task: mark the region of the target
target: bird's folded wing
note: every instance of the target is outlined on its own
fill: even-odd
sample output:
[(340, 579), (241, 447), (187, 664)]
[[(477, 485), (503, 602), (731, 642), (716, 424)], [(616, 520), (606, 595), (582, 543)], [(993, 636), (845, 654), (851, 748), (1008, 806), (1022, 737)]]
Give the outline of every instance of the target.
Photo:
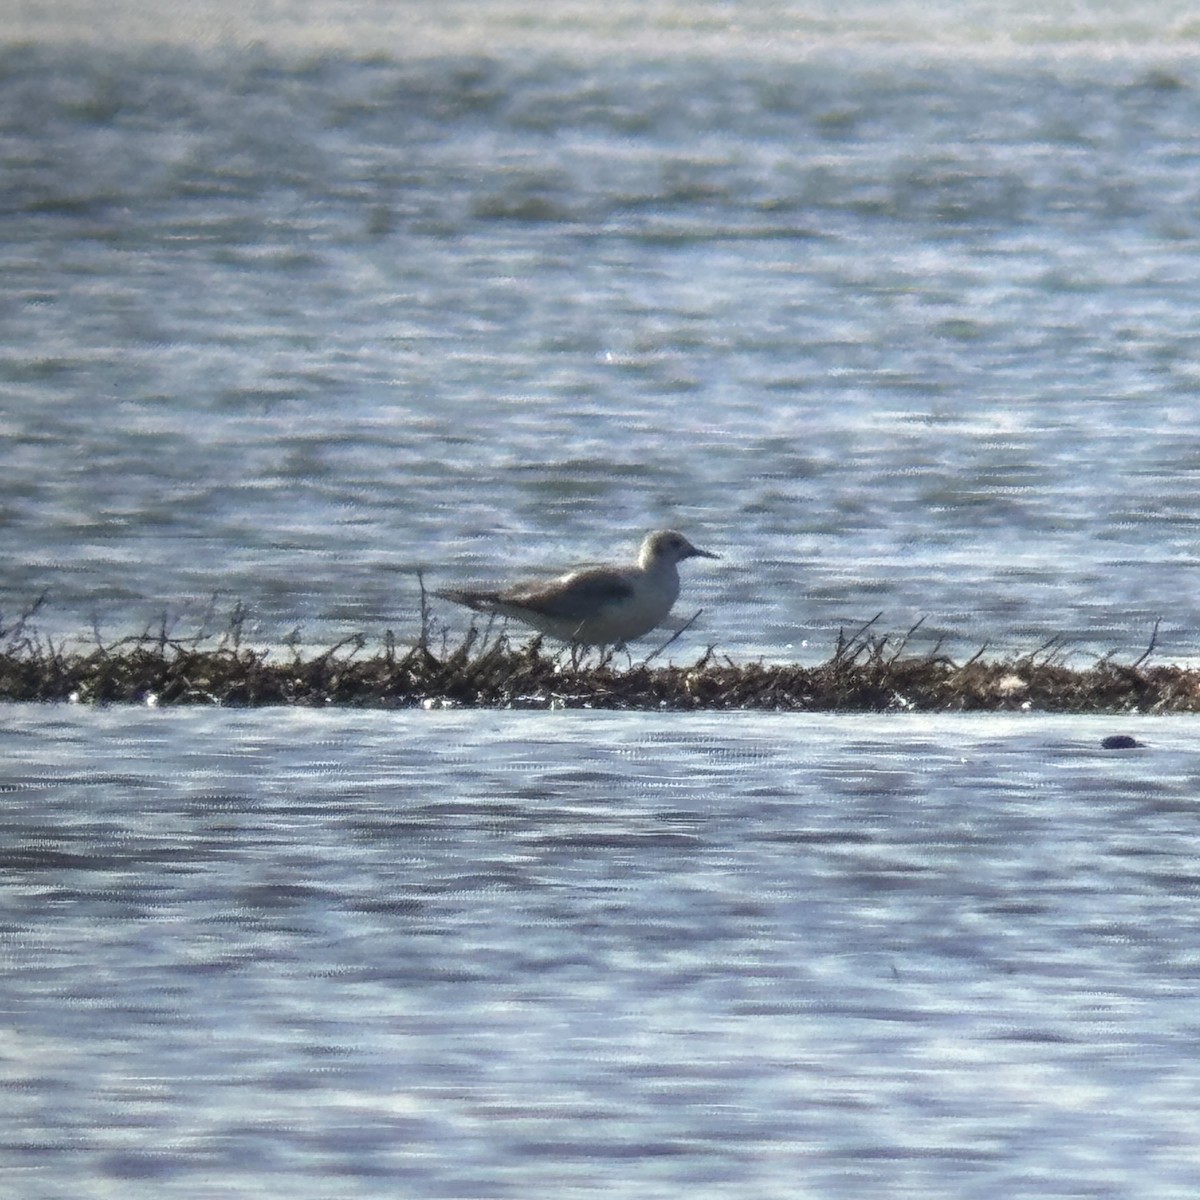
[(619, 571), (598, 568), (577, 572), (551, 584), (522, 586), (501, 594), (500, 601), (516, 604), (546, 617), (568, 620), (587, 620), (609, 605), (622, 603), (634, 597), (634, 587), (628, 577)]

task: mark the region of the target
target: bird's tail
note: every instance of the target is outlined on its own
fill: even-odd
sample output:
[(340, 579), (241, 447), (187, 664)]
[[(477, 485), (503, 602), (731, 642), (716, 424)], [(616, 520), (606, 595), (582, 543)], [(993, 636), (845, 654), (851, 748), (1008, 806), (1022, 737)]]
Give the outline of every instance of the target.
[(435, 596), (469, 608), (478, 612), (487, 612), (493, 610), (500, 599), (498, 592), (452, 589), (439, 589), (432, 592)]

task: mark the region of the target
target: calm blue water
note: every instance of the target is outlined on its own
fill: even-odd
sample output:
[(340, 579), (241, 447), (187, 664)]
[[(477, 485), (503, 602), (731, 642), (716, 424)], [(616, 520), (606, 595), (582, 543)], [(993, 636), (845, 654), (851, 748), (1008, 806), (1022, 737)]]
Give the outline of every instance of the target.
[[(705, 611), (672, 652), (813, 661), (870, 616), (961, 652), (1020, 653), (1060, 635), (1076, 656), (1139, 656), (1161, 617), (1160, 658), (1196, 657), (1200, 338), (1200, 37), (1190, 5), (491, 3), (158, 5), (66, 0), (7, 13), (0, 55), (0, 622), (49, 589), (39, 627), (55, 638), (220, 627), (237, 600), (258, 642), (417, 632), (419, 568), (434, 587), (629, 554), (647, 529), (674, 524), (724, 559), (688, 566), (679, 616)], [(1196, 740), (1189, 720), (822, 718), (587, 714), (223, 712), (0, 710), (0, 1174), (19, 1200), (106, 1197), (744, 1197), (1185, 1198), (1200, 1189)], [(1148, 749), (1108, 755), (1097, 747), (1108, 732), (1136, 732)]]
[(1192, 1197), (1200, 1185), (1197, 850), (1200, 761), (1189, 721), (1142, 718), (1144, 750), (1108, 755), (1097, 747), (1113, 719), (697, 716), (632, 719), (614, 714), (479, 714), (36, 710), (9, 707), (0, 714), (4, 1028), (1, 1164), (10, 1196), (357, 1196)]

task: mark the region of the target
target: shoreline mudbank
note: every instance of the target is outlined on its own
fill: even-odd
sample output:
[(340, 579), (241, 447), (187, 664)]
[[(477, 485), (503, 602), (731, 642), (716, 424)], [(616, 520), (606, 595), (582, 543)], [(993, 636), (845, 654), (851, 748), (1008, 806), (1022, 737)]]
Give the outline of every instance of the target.
[(432, 636), (426, 613), (416, 642), (402, 646), (389, 631), (375, 647), (357, 633), (319, 652), (304, 651), (294, 639), (274, 648), (251, 647), (242, 639), (247, 610), (236, 605), (223, 632), (175, 636), (165, 617), (159, 629), (105, 643), (98, 634), (91, 645), (65, 645), (38, 634), (32, 623), (40, 601), (7, 625), (0, 619), (0, 701), (114, 704), (259, 706), (282, 705), (405, 708), (590, 708), (619, 710), (694, 711), (738, 709), (810, 712), (915, 712), (1180, 713), (1200, 711), (1200, 670), (1149, 663), (1155, 642), (1136, 660), (1125, 664), (1107, 656), (1085, 667), (1068, 665), (1062, 641), (1057, 638), (1028, 653), (988, 661), (982, 649), (965, 661), (954, 661), (936, 645), (924, 652), (909, 651), (914, 628), (901, 635), (877, 633), (873, 620), (850, 634), (840, 633), (828, 659), (814, 666), (735, 662), (709, 647), (690, 665), (657, 664), (664, 647), (640, 661), (622, 651), (586, 654), (476, 626), (455, 642), (446, 635)]

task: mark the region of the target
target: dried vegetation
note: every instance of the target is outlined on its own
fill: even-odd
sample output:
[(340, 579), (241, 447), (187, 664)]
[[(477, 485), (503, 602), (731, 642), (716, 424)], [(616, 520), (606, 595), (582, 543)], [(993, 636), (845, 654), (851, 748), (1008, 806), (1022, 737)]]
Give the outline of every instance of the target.
[(293, 637), (276, 650), (250, 646), (243, 640), (247, 611), (235, 605), (222, 631), (178, 636), (164, 617), (159, 627), (134, 637), (69, 646), (40, 635), (32, 623), (44, 597), (9, 623), (0, 619), (0, 701), (250, 706), (279, 705), (394, 707), (600, 708), (622, 710), (756, 710), (872, 712), (1031, 711), (1070, 713), (1185, 712), (1200, 711), (1200, 672), (1174, 666), (1149, 666), (1155, 639), (1140, 658), (1125, 665), (1108, 656), (1084, 668), (1069, 666), (1058, 638), (1025, 655), (988, 662), (982, 650), (962, 663), (941, 652), (941, 643), (919, 654), (909, 649), (916, 627), (900, 637), (875, 633), (875, 621), (839, 636), (829, 660), (814, 666), (735, 663), (710, 647), (691, 666), (657, 665), (665, 646), (638, 663), (622, 652), (600, 654), (547, 648), (538, 637), (524, 643), (491, 626), (474, 627), (457, 642), (434, 632), (427, 608), (422, 607), (422, 632), (414, 644), (401, 646), (390, 632), (369, 652), (366, 636), (355, 634), (318, 653), (304, 652)]

